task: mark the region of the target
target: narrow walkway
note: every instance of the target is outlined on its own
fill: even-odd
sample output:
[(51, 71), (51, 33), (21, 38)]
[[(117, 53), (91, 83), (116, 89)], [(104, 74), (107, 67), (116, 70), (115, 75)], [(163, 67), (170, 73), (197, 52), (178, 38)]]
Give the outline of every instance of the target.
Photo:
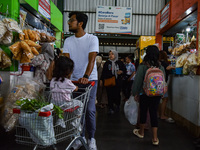
[(96, 136), (98, 148), (98, 150), (195, 150), (195, 145), (194, 147), (193, 140), (194, 138), (186, 131), (183, 128), (179, 127), (175, 124), (171, 124), (164, 121), (159, 120), (159, 126), (158, 135), (160, 142), (159, 146), (153, 146), (151, 140), (151, 130), (146, 130), (144, 139), (140, 139), (133, 134), (132, 132), (134, 128), (127, 120), (124, 115), (123, 111), (122, 110), (119, 114), (109, 115), (106, 114), (106, 110), (98, 110), (97, 117), (97, 129)]
[[(183, 128), (179, 127), (175, 124), (171, 124), (163, 121), (159, 121), (159, 128), (158, 135), (160, 142), (160, 146), (153, 146), (151, 142), (151, 131), (146, 129), (144, 139), (140, 139), (133, 135), (132, 131), (134, 127), (127, 121), (122, 110), (119, 114), (107, 115), (106, 113), (106, 109), (97, 109), (97, 125), (96, 138), (97, 142), (98, 150), (195, 150), (195, 147), (193, 143), (194, 138), (185, 130)], [(29, 150), (34, 149), (23, 145), (16, 144), (15, 140), (14, 132), (8, 134), (0, 130), (0, 150)], [(56, 145), (58, 150), (64, 150), (67, 146), (67, 142), (63, 142)], [(51, 150), (51, 147), (46, 149)], [(80, 149), (83, 150), (83, 148)]]

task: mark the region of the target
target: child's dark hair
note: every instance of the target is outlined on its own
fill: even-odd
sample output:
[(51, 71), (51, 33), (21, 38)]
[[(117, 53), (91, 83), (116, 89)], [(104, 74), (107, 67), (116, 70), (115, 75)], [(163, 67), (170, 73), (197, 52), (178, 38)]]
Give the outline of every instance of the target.
[(133, 59), (133, 56), (132, 55), (128, 55), (127, 57), (132, 63)]
[(73, 72), (74, 66), (74, 62), (69, 58), (64, 56), (60, 56), (55, 62), (55, 67), (53, 73), (53, 77), (57, 78), (54, 80), (56, 81), (60, 80), (62, 83), (67, 76), (67, 79), (72, 72)]

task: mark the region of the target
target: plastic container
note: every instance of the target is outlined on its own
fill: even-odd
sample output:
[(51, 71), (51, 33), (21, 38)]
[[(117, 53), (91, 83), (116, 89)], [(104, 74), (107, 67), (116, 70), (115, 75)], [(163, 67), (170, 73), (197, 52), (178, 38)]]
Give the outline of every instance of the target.
[(177, 75), (182, 75), (183, 73), (183, 67), (179, 67), (181, 68), (176, 68), (175, 70)]

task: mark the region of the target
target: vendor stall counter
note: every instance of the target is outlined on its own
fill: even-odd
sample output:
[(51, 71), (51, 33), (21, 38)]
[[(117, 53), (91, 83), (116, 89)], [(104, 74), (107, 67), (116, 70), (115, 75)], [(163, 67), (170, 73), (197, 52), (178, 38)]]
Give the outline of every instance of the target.
[(169, 98), (168, 108), (169, 108), (172, 116), (176, 121), (176, 122), (182, 126), (186, 127), (192, 134), (198, 137), (200, 134), (200, 76), (194, 75), (195, 76), (185, 75), (170, 75), (168, 88)]

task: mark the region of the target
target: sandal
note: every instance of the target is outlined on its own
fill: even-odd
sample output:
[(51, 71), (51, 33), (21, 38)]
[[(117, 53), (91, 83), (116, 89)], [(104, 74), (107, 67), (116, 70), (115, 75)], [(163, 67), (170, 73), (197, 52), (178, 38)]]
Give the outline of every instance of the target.
[(174, 123), (175, 121), (171, 118), (165, 119), (165, 121), (169, 123)]
[(144, 135), (140, 135), (139, 133), (139, 129), (134, 129), (133, 132), (133, 134), (140, 138), (144, 138)]
[(157, 137), (157, 141), (153, 141), (153, 138), (152, 140), (152, 144), (157, 146), (158, 144), (159, 146), (159, 139)]

